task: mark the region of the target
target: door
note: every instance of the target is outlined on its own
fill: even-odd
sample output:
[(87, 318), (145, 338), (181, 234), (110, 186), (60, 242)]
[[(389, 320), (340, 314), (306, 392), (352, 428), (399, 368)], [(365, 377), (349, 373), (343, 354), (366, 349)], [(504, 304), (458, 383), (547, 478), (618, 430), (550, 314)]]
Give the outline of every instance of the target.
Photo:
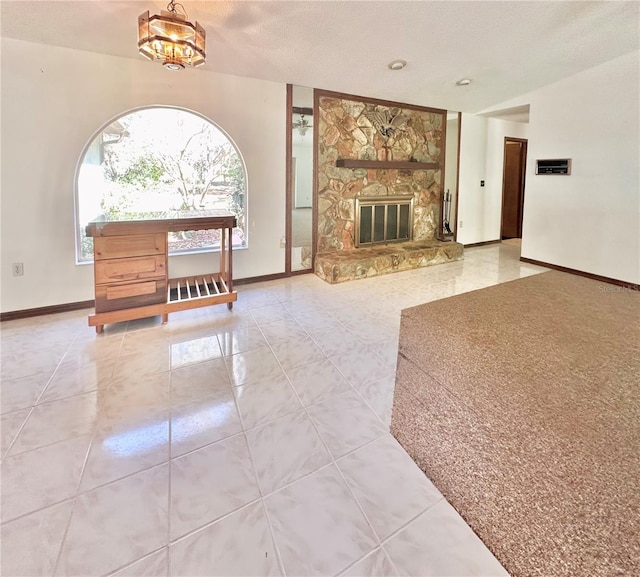
[(527, 140), (505, 137), (504, 154), (503, 185), (502, 220), (501, 233), (503, 239), (522, 237), (522, 228), (527, 147)]

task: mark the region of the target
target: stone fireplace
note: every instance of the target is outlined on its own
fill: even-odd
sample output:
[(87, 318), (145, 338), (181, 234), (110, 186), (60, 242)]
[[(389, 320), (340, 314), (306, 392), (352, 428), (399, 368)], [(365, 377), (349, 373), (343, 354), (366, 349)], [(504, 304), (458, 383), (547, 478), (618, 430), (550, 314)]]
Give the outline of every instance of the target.
[(446, 136), (446, 111), (347, 96), (323, 91), (316, 91), (316, 105), (318, 112), (316, 123), (317, 246), (315, 273), (331, 283), (462, 259), (462, 244), (440, 241), (445, 140)]

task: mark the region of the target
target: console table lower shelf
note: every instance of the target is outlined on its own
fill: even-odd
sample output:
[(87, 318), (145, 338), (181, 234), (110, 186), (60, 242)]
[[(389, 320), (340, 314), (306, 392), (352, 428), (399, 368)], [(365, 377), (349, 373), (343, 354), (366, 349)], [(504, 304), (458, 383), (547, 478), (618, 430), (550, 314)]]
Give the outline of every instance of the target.
[(105, 324), (120, 322), (153, 316), (162, 315), (162, 322), (166, 323), (168, 319), (168, 314), (202, 307), (226, 303), (229, 310), (233, 308), (233, 304), (237, 299), (237, 292), (229, 289), (225, 280), (219, 272), (203, 275), (174, 279), (169, 279), (166, 302), (111, 311), (96, 313), (89, 316), (89, 326), (95, 326), (98, 333), (102, 332)]

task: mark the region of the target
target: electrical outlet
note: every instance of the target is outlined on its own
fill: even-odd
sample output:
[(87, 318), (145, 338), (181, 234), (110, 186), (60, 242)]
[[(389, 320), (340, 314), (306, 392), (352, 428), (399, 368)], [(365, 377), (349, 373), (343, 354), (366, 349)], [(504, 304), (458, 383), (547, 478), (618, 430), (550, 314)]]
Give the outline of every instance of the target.
[(459, 222), (459, 228), (463, 228), (463, 222), (461, 219)]
[(12, 264), (13, 276), (23, 276), (24, 274), (24, 267), (22, 262), (18, 263), (14, 263)]
[(280, 243), (280, 247), (282, 248), (286, 248), (286, 239), (285, 237), (281, 237)]

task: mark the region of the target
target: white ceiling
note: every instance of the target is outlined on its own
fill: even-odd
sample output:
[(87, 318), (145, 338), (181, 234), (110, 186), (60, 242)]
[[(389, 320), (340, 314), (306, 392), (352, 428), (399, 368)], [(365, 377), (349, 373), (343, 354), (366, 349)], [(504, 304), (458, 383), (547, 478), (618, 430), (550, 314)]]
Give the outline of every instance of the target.
[[(207, 70), (474, 113), (639, 48), (640, 2), (611, 1), (376, 1), (182, 1), (191, 21), (196, 20), (207, 30), (207, 63), (201, 68), (172, 74), (199, 74)], [(167, 2), (149, 1), (89, 0), (63, 1), (1, 0), (2, 36), (137, 59), (137, 15), (147, 10), (157, 14)], [(387, 64), (398, 57), (409, 62), (403, 71), (389, 71)], [(455, 82), (464, 77), (474, 79), (469, 87), (456, 87)]]

